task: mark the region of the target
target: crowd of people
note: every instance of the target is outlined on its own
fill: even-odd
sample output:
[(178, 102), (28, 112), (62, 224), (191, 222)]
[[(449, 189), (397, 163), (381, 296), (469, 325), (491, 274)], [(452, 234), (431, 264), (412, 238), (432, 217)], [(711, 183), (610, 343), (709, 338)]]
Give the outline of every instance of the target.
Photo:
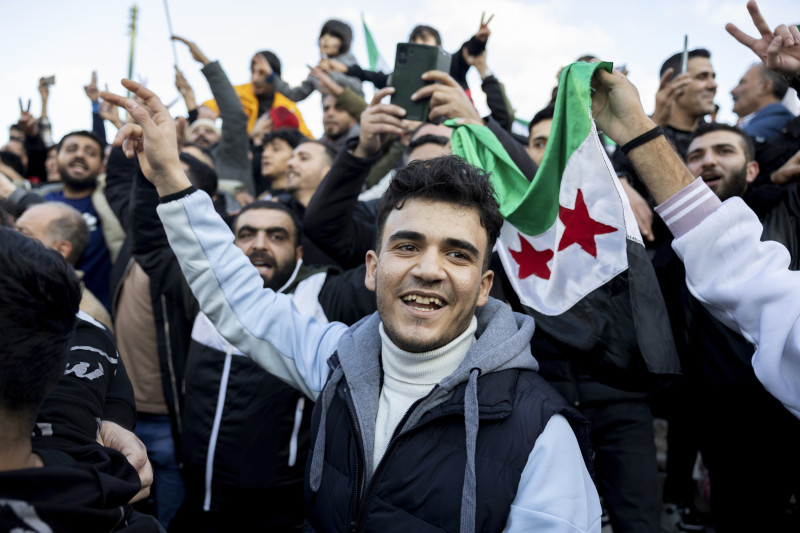
[[(533, 116), (523, 136), (503, 85), (486, 63), (491, 16), (452, 54), (450, 71), (426, 71), (412, 100), (428, 102), (428, 121), (408, 121), (405, 108), (392, 103), (392, 73), (364, 70), (350, 51), (353, 35), (349, 24), (331, 18), (319, 32), (320, 61), (296, 88), (282, 79), (280, 57), (270, 49), (253, 53), (250, 83), (233, 86), (219, 62), (208, 58), (197, 43), (180, 36), (208, 82), (214, 100), (200, 103), (180, 69), (174, 80), (189, 116), (172, 116), (156, 94), (137, 82), (122, 80), (130, 98), (99, 90), (95, 74), (84, 88), (92, 107), (92, 131), (74, 130), (56, 142), (46, 113), (50, 80), (38, 80), (43, 112), (37, 119), (20, 101), (20, 117), (0, 151), (0, 377), (0, 529), (12, 531), (394, 531), (527, 531), (657, 533), (667, 527), (685, 531), (798, 531), (800, 527), (800, 332), (800, 276), (800, 120), (781, 102), (800, 89), (800, 31), (796, 25), (769, 26), (754, 1), (747, 3), (758, 37), (729, 24), (726, 28), (754, 62), (731, 92), (737, 124), (715, 122), (717, 88), (711, 50), (679, 51), (662, 63), (653, 114), (644, 113), (637, 90), (622, 73), (590, 55), (576, 59), (591, 76), (592, 133), (629, 204), (645, 274), (613, 279), (609, 290), (619, 298), (635, 283), (651, 281), (664, 310), (587, 299), (583, 314), (546, 315), (526, 305), (495, 249), (505, 223), (492, 181), (500, 167), (470, 163), (453, 131), (470, 127), (531, 183), (541, 179), (562, 126), (567, 87), (554, 87), (552, 101)], [(322, 95), (324, 136), (314, 139), (295, 103), (317, 91)], [(656, 362), (644, 351), (652, 331), (636, 331), (645, 316), (671, 333)], [(441, 48), (442, 38), (433, 26), (417, 25), (408, 42)], [(466, 74), (475, 67), (490, 115), (476, 112)], [(659, 461), (653, 420), (668, 421), (666, 459)], [(596, 238), (573, 241), (596, 256)], [(374, 84), (374, 98), (365, 102), (362, 83)]]

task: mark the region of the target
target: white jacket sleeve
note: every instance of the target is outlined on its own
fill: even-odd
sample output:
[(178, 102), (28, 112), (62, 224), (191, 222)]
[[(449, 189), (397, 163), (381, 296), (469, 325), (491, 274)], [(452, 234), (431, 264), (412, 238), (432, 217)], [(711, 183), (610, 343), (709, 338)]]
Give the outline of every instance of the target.
[(602, 512), (598, 493), (585, 465), (581, 451), (573, 431), (566, 419), (560, 415), (553, 415), (537, 439), (522, 473), (516, 497), (512, 503), (504, 533), (528, 532), (547, 533), (600, 533)]
[(710, 188), (696, 181), (657, 208), (661, 214), (665, 206), (676, 214), (665, 218), (672, 231), (673, 225), (680, 227), (672, 246), (685, 264), (688, 288), (716, 318), (740, 333), (757, 347), (752, 359), (755, 374), (768, 391), (796, 416), (800, 418), (800, 293), (800, 272), (789, 271), (790, 255), (785, 247), (773, 241), (761, 241), (763, 228), (755, 214), (740, 198), (731, 198), (722, 204), (709, 200)]
[(214, 209), (209, 197), (200, 190), (191, 194), (159, 206), (158, 213), (184, 275), (203, 311), (226, 339), (270, 373), (296, 387), (313, 399), (317, 397), (326, 381), (328, 373), (327, 359), (335, 352), (339, 337), (348, 329), (346, 325), (336, 322), (325, 324), (316, 321), (312, 316), (299, 314), (289, 296), (263, 288), (263, 281), (258, 272), (241, 250), (234, 245), (233, 235)]

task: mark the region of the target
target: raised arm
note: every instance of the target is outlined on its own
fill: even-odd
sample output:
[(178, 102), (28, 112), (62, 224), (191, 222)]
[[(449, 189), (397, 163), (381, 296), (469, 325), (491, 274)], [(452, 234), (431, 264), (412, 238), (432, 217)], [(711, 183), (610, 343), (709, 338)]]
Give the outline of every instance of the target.
[(363, 263), (366, 251), (373, 249), (377, 227), (373, 221), (359, 220), (353, 216), (364, 183), (383, 146), (391, 135), (402, 135), (404, 110), (399, 106), (381, 103), (381, 99), (393, 93), (394, 89), (389, 87), (377, 91), (370, 105), (362, 114), (358, 145), (353, 151), (343, 150), (337, 157), (329, 172), (320, 184), (310, 202), (304, 216), (304, 231), (317, 245), (348, 269)]
[(170, 242), (185, 276), (203, 311), (228, 340), (270, 372), (315, 398), (324, 384), (328, 373), (327, 359), (335, 350), (339, 338), (347, 327), (340, 323), (322, 324), (297, 312), (288, 296), (263, 288), (263, 280), (242, 251), (233, 244), (233, 235), (221, 219), (217, 216), (207, 195), (193, 189), (180, 164), (176, 144), (174, 123), (165, 107), (154, 93), (135, 82), (123, 79), (123, 85), (141, 99), (142, 103), (110, 93), (103, 93), (102, 97), (124, 107), (129, 111), (134, 122), (125, 125), (118, 133), (114, 143), (122, 147), (128, 158), (137, 155), (144, 175), (155, 185), (162, 202), (158, 209)]
[[(701, 180), (695, 180), (662, 135), (630, 149), (629, 156), (637, 171), (659, 205), (657, 210), (676, 237), (673, 246), (685, 265), (687, 286), (712, 314), (728, 326), (740, 331), (744, 337), (757, 346), (752, 361), (755, 374), (769, 392), (782, 402), (794, 415), (800, 418), (800, 312), (800, 273), (787, 270), (790, 260), (788, 250), (773, 241), (761, 242), (762, 227), (754, 213), (737, 197), (722, 203)], [(598, 71), (598, 86), (593, 98), (593, 113), (600, 128), (621, 146), (632, 141), (651, 129), (654, 124), (644, 115), (635, 87), (621, 74)]]
[(252, 195), (255, 191), (249, 157), (249, 137), (247, 129), (248, 119), (241, 102), (222, 67), (218, 61), (210, 61), (194, 42), (174, 35), (173, 38), (187, 45), (194, 59), (203, 65), (201, 71), (206, 78), (215, 100), (219, 108), (219, 113), (222, 120), (221, 136), (219, 143), (213, 150), (217, 173), (221, 178), (235, 180), (241, 182)]

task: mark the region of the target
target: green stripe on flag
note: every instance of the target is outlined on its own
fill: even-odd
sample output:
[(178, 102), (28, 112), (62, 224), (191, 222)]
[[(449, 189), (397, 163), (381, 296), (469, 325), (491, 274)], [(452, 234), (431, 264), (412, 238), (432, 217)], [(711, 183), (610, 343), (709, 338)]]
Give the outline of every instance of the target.
[(367, 27), (363, 13), (361, 16), (364, 31), (370, 70), (374, 70), (378, 69), (380, 54), (374, 39), (368, 27)]
[(609, 62), (595, 63), (573, 63), (563, 69), (560, 77), (552, 127), (542, 164), (530, 183), (516, 166), (491, 132), (480, 126), (460, 126), (454, 131), (451, 143), (453, 153), (462, 156), (470, 163), (492, 173), (492, 181), (503, 216), (520, 231), (531, 236), (539, 235), (552, 226), (559, 212), (559, 194), (562, 175), (572, 153), (585, 141), (591, 130), (591, 80), (596, 68), (602, 68), (610, 72), (614, 65)]

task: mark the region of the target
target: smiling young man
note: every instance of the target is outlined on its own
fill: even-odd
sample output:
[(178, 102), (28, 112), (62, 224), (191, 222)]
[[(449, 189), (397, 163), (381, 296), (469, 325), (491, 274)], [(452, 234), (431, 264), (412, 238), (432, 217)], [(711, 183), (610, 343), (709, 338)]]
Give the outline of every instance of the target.
[(192, 188), (169, 149), (174, 135), (166, 110), (155, 95), (134, 82), (124, 82), (146, 101), (154, 115), (118, 96), (104, 96), (127, 107), (138, 122), (121, 131), (117, 140), (132, 157), (137, 150), (142, 167), (163, 198), (159, 211), (172, 246), (202, 307), (221, 334), (264, 368), (317, 400), (312, 421), (312, 447), (305, 482), (305, 516), (317, 531), (385, 531), (413, 526), (420, 530), (515, 531), (542, 529), (567, 532), (600, 531), (600, 501), (585, 464), (589, 459), (586, 423), (536, 374), (537, 363), (529, 351), (533, 320), (488, 297), (493, 275), (486, 265), (503, 221), (486, 174), (454, 156), (413, 163), (398, 172), (380, 202), (378, 247), (367, 255), (366, 286), (376, 292), (378, 311), (349, 328), (341, 323), (323, 323), (297, 312), (288, 297), (263, 288), (263, 280), (233, 243), (229, 232), (209, 209), (208, 197)]
[(89, 131), (77, 131), (66, 134), (61, 140), (57, 149), (57, 167), (63, 183), (63, 190), (50, 193), (45, 196), (45, 200), (65, 203), (78, 210), (83, 216), (89, 228), (90, 238), (88, 247), (77, 262), (76, 267), (84, 272), (84, 281), (92, 293), (102, 302), (106, 309), (110, 309), (110, 296), (109, 278), (111, 270), (111, 257), (103, 233), (103, 222), (95, 206), (93, 194), (96, 188), (99, 175), (104, 171), (103, 156), (103, 147), (98, 139)]

